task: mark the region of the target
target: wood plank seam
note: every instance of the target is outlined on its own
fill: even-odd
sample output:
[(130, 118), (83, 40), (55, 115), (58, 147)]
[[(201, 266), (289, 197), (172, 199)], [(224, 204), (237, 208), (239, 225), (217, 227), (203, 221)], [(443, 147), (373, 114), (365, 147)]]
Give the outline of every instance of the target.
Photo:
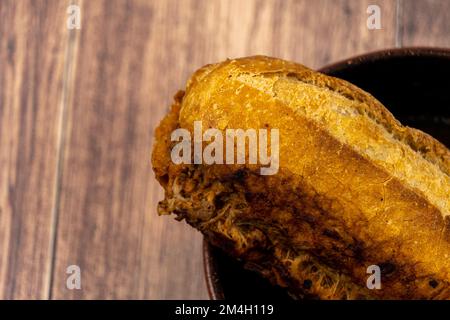
[[(76, 28), (71, 30), (67, 29), (68, 34), (64, 62), (63, 86), (60, 104), (60, 115), (57, 141), (57, 164), (54, 187), (55, 187), (54, 195), (51, 218), (50, 250), (50, 254), (48, 270), (49, 270), (46, 289), (47, 297), (51, 301), (55, 274), (56, 249), (57, 241), (57, 232), (59, 223), (59, 209), (61, 180), (62, 182), (64, 154), (66, 149), (67, 119), (68, 106), (74, 87), (76, 63), (77, 61), (76, 56), (77, 46), (79, 42), (79, 32)], [(67, 5), (77, 5), (82, 7), (82, 0), (76, 1), (71, 0)]]

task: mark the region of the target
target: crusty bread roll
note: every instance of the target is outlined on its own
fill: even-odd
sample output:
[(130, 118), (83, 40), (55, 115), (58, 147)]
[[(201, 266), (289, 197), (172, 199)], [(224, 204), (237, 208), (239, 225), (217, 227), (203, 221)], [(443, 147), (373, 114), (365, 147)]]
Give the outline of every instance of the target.
[[(152, 160), (156, 177), (165, 189), (165, 199), (158, 204), (160, 214), (174, 213), (198, 229), (212, 242), (277, 284), (286, 287), (295, 298), (348, 299), (376, 298), (389, 299), (450, 299), (450, 151), (431, 136), (418, 130), (402, 126), (383, 105), (372, 96), (348, 82), (321, 74), (298, 64), (268, 57), (256, 56), (228, 61), (203, 67), (192, 76), (184, 92), (177, 94), (171, 111), (157, 128)], [(201, 120), (204, 128), (279, 128), (279, 172), (273, 175), (260, 175), (258, 165), (240, 164), (224, 165), (174, 164), (170, 157), (172, 131), (177, 128), (192, 130), (194, 121)], [(381, 268), (381, 289), (369, 289), (366, 285), (369, 275), (366, 268), (375, 264)]]

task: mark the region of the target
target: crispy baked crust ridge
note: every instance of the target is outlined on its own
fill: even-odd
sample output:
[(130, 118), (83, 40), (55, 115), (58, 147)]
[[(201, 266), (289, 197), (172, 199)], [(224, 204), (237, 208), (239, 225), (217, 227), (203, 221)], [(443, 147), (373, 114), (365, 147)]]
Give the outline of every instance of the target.
[(302, 65), (273, 58), (264, 56), (256, 56), (232, 60), (228, 60), (222, 63), (212, 65), (208, 65), (198, 70), (192, 77), (187, 86), (188, 91), (200, 81), (204, 80), (213, 70), (218, 72), (231, 64), (236, 66), (236, 70), (228, 70), (225, 72), (240, 72), (249, 73), (257, 75), (277, 74), (282, 74), (286, 76), (293, 76), (301, 81), (315, 85), (322, 88), (327, 88), (344, 96), (349, 99), (361, 102), (358, 107), (365, 106), (360, 111), (366, 114), (377, 122), (381, 124), (398, 139), (407, 145), (413, 150), (422, 154), (424, 158), (436, 165), (448, 176), (450, 171), (450, 152), (444, 145), (429, 135), (419, 130), (401, 125), (387, 109), (376, 99), (371, 95), (352, 84), (344, 80), (324, 75), (313, 71)]
[(298, 80), (309, 83), (322, 88), (326, 88), (342, 95), (349, 99), (361, 102), (358, 106), (366, 106), (359, 110), (364, 113), (381, 124), (398, 139), (409, 146), (415, 151), (419, 152), (429, 161), (439, 166), (443, 172), (450, 176), (450, 152), (443, 144), (429, 135), (419, 130), (401, 125), (398, 121), (376, 98), (352, 84), (344, 80), (322, 74), (314, 71), (300, 64), (265, 56), (253, 56), (244, 58), (231, 60), (217, 64), (210, 64), (198, 70), (192, 77), (187, 86), (187, 92), (193, 86), (210, 74), (213, 71), (231, 65), (236, 66), (235, 70), (229, 69), (228, 72), (237, 72), (250, 73), (256, 75), (279, 74), (296, 77)]
[[(393, 171), (401, 168), (382, 167), (355, 147), (337, 138), (327, 126), (289, 106), (269, 87), (264, 87), (263, 77), (295, 78), (299, 81), (328, 90), (319, 92), (328, 96), (332, 91), (357, 103), (351, 105), (368, 118), (383, 126), (403, 146), (410, 148), (439, 169), (433, 172), (448, 182), (449, 151), (436, 140), (420, 131), (402, 126), (380, 103), (367, 93), (344, 81), (319, 74), (295, 63), (260, 56), (227, 61), (219, 64), (206, 66), (196, 72), (188, 82), (186, 93), (177, 95), (172, 110), (156, 131), (156, 142), (152, 157), (156, 177), (165, 188), (166, 194), (158, 209), (161, 214), (174, 213), (204, 233), (207, 238), (276, 283), (286, 287), (295, 297), (314, 297), (330, 299), (383, 298), (419, 299), (423, 298), (450, 299), (450, 236), (449, 217), (432, 202), (441, 196), (431, 197), (422, 184), (416, 189), (396, 176)], [(245, 165), (173, 165), (170, 160), (170, 132), (178, 126), (191, 130), (193, 120), (202, 120), (205, 125), (221, 129), (230, 128), (258, 128), (265, 124), (272, 128), (280, 128), (280, 172), (273, 176), (259, 176), (254, 169)], [(365, 286), (367, 265), (376, 264), (382, 268), (382, 290), (368, 290)], [(233, 82), (229, 77), (244, 73), (247, 78)], [(444, 197), (439, 208), (444, 208), (449, 199)], [(257, 81), (245, 85), (253, 76)]]

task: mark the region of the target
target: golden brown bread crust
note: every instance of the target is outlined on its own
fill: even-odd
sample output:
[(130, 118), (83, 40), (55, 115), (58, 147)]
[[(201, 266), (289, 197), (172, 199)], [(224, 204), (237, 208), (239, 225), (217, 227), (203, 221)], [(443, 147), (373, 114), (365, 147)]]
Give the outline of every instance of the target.
[[(203, 232), (208, 238), (277, 283), (286, 286), (298, 297), (311, 296), (322, 298), (425, 298), (448, 299), (450, 294), (449, 150), (424, 132), (403, 126), (373, 97), (345, 81), (323, 75), (297, 64), (267, 57), (250, 57), (207, 66), (196, 72), (188, 83), (185, 96), (178, 94), (172, 110), (157, 130), (153, 161), (156, 176), (166, 190), (166, 198), (160, 205), (160, 213), (175, 213)], [(260, 176), (255, 168), (245, 165), (175, 165), (170, 162), (170, 132), (179, 126), (191, 130), (194, 120), (202, 120), (204, 127), (225, 128), (278, 128), (280, 132), (280, 171), (275, 176)], [(366, 268), (373, 264), (380, 265), (383, 273), (381, 290), (369, 290), (364, 286), (367, 278)]]
[(413, 149), (420, 152), (426, 158), (430, 161), (439, 165), (444, 172), (450, 174), (450, 157), (449, 150), (441, 143), (429, 135), (419, 130), (401, 125), (387, 109), (377, 100), (371, 95), (348, 82), (334, 77), (327, 76), (296, 63), (264, 56), (254, 56), (233, 60), (228, 60), (222, 63), (207, 65), (196, 71), (189, 80), (187, 86), (187, 90), (193, 88), (214, 70), (215, 72), (214, 77), (217, 77), (219, 72), (223, 72), (223, 76), (228, 77), (230, 72), (247, 73), (254, 75), (271, 74), (281, 74), (295, 77), (302, 81), (321, 87), (329, 89), (353, 100), (363, 102), (358, 106), (368, 115), (375, 119), (389, 130), (395, 134), (395, 136)]

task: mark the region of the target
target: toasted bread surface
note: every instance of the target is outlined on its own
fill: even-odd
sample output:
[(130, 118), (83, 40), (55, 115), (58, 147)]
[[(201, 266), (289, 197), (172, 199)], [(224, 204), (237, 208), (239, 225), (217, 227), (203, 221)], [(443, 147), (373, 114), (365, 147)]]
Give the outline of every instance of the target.
[[(235, 256), (245, 260), (251, 265), (259, 265), (261, 273), (294, 292), (305, 281), (314, 277), (304, 262), (314, 265), (319, 274), (306, 291), (320, 298), (450, 298), (450, 154), (448, 149), (432, 137), (418, 130), (402, 126), (382, 104), (369, 94), (347, 82), (315, 72), (301, 65), (273, 58), (258, 56), (232, 60), (206, 66), (196, 72), (188, 82), (185, 94), (178, 94), (173, 109), (157, 131), (157, 140), (153, 154), (153, 164), (156, 175), (166, 190), (166, 198), (159, 207), (162, 213), (174, 212), (200, 230), (212, 241), (226, 248)], [(280, 171), (272, 176), (260, 176), (253, 165), (175, 165), (170, 162), (170, 130), (180, 127), (193, 131), (193, 121), (202, 121), (204, 128), (278, 129), (280, 133)], [(367, 290), (367, 268), (371, 265), (380, 265), (383, 273), (381, 290)], [(321, 285), (325, 276), (335, 274), (333, 287)], [(197, 203), (205, 193), (212, 195), (199, 203), (211, 202), (211, 206), (205, 207)], [(260, 267), (270, 256), (273, 266)], [(297, 292), (300, 296), (305, 294), (305, 287)]]

